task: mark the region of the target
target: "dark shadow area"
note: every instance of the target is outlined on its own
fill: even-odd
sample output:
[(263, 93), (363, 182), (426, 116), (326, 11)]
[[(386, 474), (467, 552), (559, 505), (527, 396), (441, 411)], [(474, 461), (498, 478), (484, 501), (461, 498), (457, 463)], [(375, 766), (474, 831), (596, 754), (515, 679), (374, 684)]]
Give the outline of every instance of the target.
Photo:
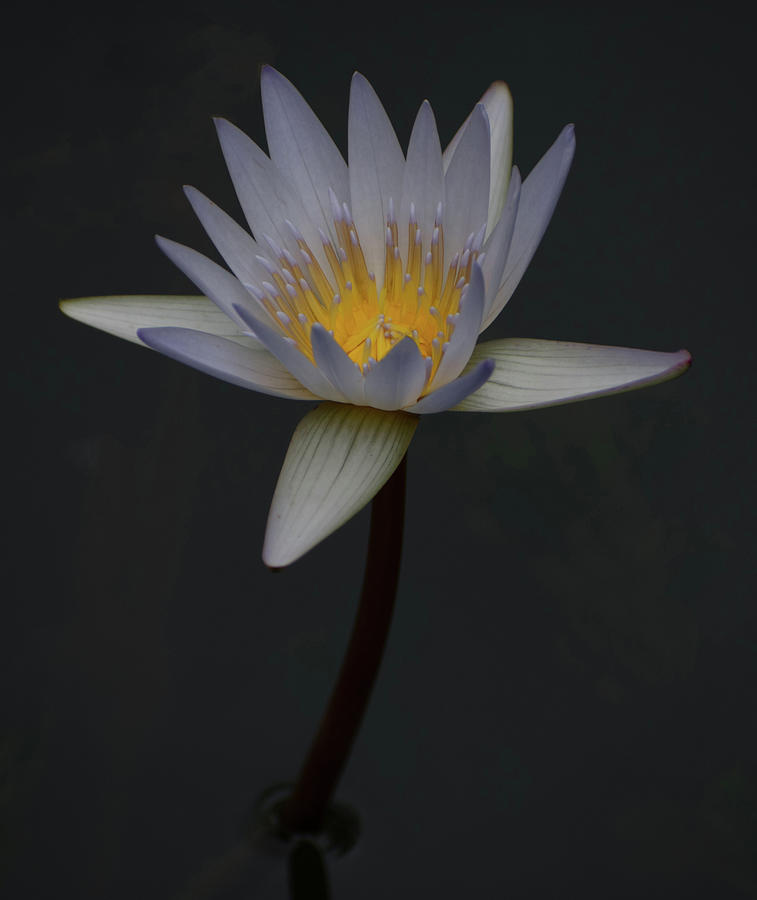
[[(171, 15), (164, 9), (24, 11), (21, 25), (6, 32), (4, 247), (7, 251), (4, 330), (7, 529), (0, 655), (0, 891), (11, 900), (174, 898), (420, 898), (751, 898), (757, 893), (757, 743), (753, 721), (757, 666), (753, 564), (753, 201), (751, 40), (745, 22), (725, 9), (601, 11), (467, 5), (455, 14), (385, 7), (343, 15), (314, 8), (263, 13), (255, 4), (226, 4), (217, 12), (190, 2)], [(257, 73), (265, 61), (294, 81), (345, 150), (349, 79), (357, 68), (373, 82), (405, 145), (419, 102), (429, 97), (445, 143), (492, 80), (508, 80), (515, 100), (515, 161), (526, 174), (567, 122), (576, 122), (577, 156), (549, 230), (517, 292), (486, 337), (525, 336), (693, 352), (694, 366), (684, 378), (646, 390), (553, 409), (498, 416), (453, 413), (424, 417), (409, 451), (404, 551), (395, 617), (376, 689), (335, 800), (360, 816), (360, 840), (342, 857), (312, 844), (265, 846), (249, 839), (250, 812), (262, 790), (295, 778), (340, 664), (357, 607), (368, 528), (367, 509), (290, 568), (272, 574), (260, 559), (268, 506), (291, 433), (309, 406), (240, 390), (63, 317), (59, 298), (118, 293), (185, 293), (190, 285), (153, 244), (155, 232), (212, 253), (180, 189), (189, 182), (241, 219), (210, 118), (221, 114), (264, 142)]]

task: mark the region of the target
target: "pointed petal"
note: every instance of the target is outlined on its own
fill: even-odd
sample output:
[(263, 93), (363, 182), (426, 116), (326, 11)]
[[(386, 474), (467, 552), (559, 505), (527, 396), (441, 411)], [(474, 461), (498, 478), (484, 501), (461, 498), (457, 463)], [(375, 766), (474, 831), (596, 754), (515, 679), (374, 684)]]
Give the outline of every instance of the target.
[(444, 242), (451, 255), (462, 250), (466, 240), (471, 233), (477, 233), (488, 220), (489, 194), (490, 134), (488, 118), (483, 105), (479, 104), (474, 110), (457, 146), (445, 176)]
[(347, 201), (349, 197), (349, 182), (347, 166), (332, 139), (303, 97), (286, 78), (270, 66), (264, 66), (261, 73), (261, 89), (266, 133), (270, 155), (276, 167), (295, 188), (313, 222), (317, 224), (330, 223), (330, 209), (329, 188), (333, 189), (340, 201)]
[(392, 198), (396, 209), (400, 203), (404, 165), (404, 156), (391, 123), (377, 95), (367, 80), (356, 72), (352, 79), (349, 107), (348, 134), (350, 194), (350, 206), (364, 253), (368, 270), (375, 274), (377, 290), (381, 290), (384, 276), (385, 232), (389, 199)]
[(419, 110), (411, 134), (403, 178), (402, 196), (398, 221), (400, 249), (404, 256), (411, 202), (414, 206), (418, 224), (421, 229), (424, 249), (429, 249), (438, 203), (444, 201), (444, 178), (439, 139), (433, 112), (428, 101), (424, 101)]
[(245, 217), (255, 237), (262, 241), (264, 234), (272, 237), (281, 245), (297, 255), (297, 243), (286, 223), (287, 218), (297, 226), (322, 267), (327, 265), (316, 226), (322, 224), (320, 214), (316, 224), (312, 223), (293, 187), (288, 183), (265, 153), (243, 132), (225, 119), (218, 118), (214, 120), (228, 170)]
[(242, 335), (240, 330), (218, 306), (205, 296), (178, 296), (146, 295), (74, 298), (60, 301), (60, 309), (69, 317), (118, 337), (131, 341), (140, 346), (145, 346), (137, 335), (137, 328), (169, 326), (189, 328), (227, 337), (252, 347), (262, 347), (257, 338)]
[(518, 167), (513, 167), (506, 200), (501, 216), (484, 247), (485, 255), (481, 265), (486, 288), (484, 311), (480, 330), (484, 331), (501, 310), (494, 311), (498, 293), (498, 287), (501, 283), (511, 244), (520, 199), (521, 183)]
[(335, 388), (329, 380), (297, 347), (293, 339), (288, 338), (252, 314), (247, 308), (235, 306), (237, 314), (256, 335), (265, 346), (294, 377), (317, 397), (338, 402), (349, 402), (342, 392)]
[(406, 408), (407, 412), (419, 414), (430, 414), (443, 412), (454, 407), (484, 384), (494, 371), (495, 364), (493, 360), (487, 359), (479, 362), (464, 374), (423, 398), (417, 403)]
[(452, 336), (443, 354), (432, 383), (432, 389), (438, 389), (458, 376), (470, 358), (479, 333), (483, 311), (485, 288), (480, 266), (474, 262), (469, 283), (462, 301)]
[(532, 339), (511, 338), (484, 342), (476, 347), (469, 364), (472, 368), (483, 357), (494, 358), (496, 366), (493, 375), (481, 388), (454, 407), (457, 411), (483, 411), (496, 412), (556, 405), (631, 390), (660, 382), (681, 374), (690, 366), (691, 358), (686, 350), (671, 353), (627, 348)]
[(415, 401), (420, 395), (424, 387), (426, 376), (426, 368), (423, 358), (415, 341), (408, 337), (401, 340), (377, 363), (373, 364), (365, 376), (365, 404), (383, 410), (393, 410), (400, 409)]
[(282, 239), (283, 235), (278, 232), (278, 227), (290, 213), (286, 197), (282, 199), (279, 183), (281, 178), (271, 160), (247, 135), (229, 121), (222, 118), (215, 118), (214, 122), (225, 161), (240, 204), (253, 234), (260, 238), (263, 233)]
[(319, 323), (314, 323), (311, 328), (310, 337), (315, 361), (319, 370), (323, 372), (335, 388), (339, 391), (352, 403), (356, 405), (365, 405), (364, 379), (360, 368), (351, 360), (329, 332)]
[(236, 277), (243, 283), (258, 285), (269, 278), (268, 272), (256, 261), (256, 256), (264, 253), (253, 238), (219, 207), (194, 187), (185, 186), (184, 191), (197, 216), (214, 245)]
[(275, 491), (268, 520), (262, 559), (270, 567), (289, 565), (342, 525), (370, 501), (387, 480), (404, 456), (417, 425), (417, 418), (400, 411), (388, 412), (370, 408), (324, 403), (306, 415), (294, 432)]
[[(491, 233), (501, 214), (508, 188), (512, 162), (513, 108), (512, 98), (505, 82), (498, 81), (492, 84), (479, 101), (485, 108), (489, 121), (491, 137), (490, 167), (489, 214), (487, 230), (487, 236)], [(457, 146), (469, 121), (470, 115), (455, 135), (443, 154), (444, 170), (448, 168)]]
[(139, 328), (138, 336), (148, 346), (171, 358), (232, 384), (270, 395), (292, 399), (313, 400), (318, 398), (303, 386), (266, 350), (250, 350), (222, 337), (185, 328), (167, 327)]
[(237, 325), (241, 331), (246, 331), (246, 325), (234, 309), (237, 305), (253, 310), (258, 316), (269, 318), (267, 313), (236, 277), (226, 270), (195, 250), (160, 236), (156, 236), (156, 241), (159, 247), (178, 268)]
[(523, 182), (513, 236), (502, 282), (492, 309), (492, 318), (498, 314), (512, 295), (536, 250), (554, 211), (574, 155), (575, 145), (573, 126), (568, 124), (563, 130), (554, 143)]

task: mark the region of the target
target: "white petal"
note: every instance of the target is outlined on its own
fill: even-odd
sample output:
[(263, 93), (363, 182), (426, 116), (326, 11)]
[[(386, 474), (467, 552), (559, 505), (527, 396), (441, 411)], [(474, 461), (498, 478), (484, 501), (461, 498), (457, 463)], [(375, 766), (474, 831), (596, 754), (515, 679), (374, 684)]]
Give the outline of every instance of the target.
[(286, 338), (276, 329), (272, 328), (265, 322), (257, 318), (245, 307), (237, 306), (235, 311), (266, 347), (296, 379), (318, 397), (339, 402), (349, 402), (342, 392), (335, 388), (329, 380), (297, 347), (293, 339)]
[(406, 408), (406, 411), (418, 414), (429, 414), (443, 412), (457, 405), (465, 398), (481, 387), (491, 375), (494, 370), (494, 360), (486, 359), (479, 362), (464, 374), (423, 398), (417, 403)]
[[(479, 101), (484, 105), (489, 120), (491, 136), (489, 208), (487, 235), (491, 233), (500, 216), (508, 189), (512, 159), (512, 139), (513, 103), (508, 87), (504, 82), (499, 81), (492, 84)], [(443, 158), (445, 171), (449, 165), (470, 118), (469, 115), (444, 152)]]
[(495, 306), (511, 243), (519, 204), (521, 187), (520, 173), (517, 167), (513, 167), (506, 200), (501, 216), (489, 238), (484, 245), (485, 256), (481, 266), (485, 281), (486, 295), (481, 327), (481, 331), (485, 330), (500, 310), (494, 311)]
[(489, 122), (483, 105), (479, 104), (474, 110), (458, 143), (445, 176), (445, 204), (444, 227), (445, 256), (449, 257), (461, 251), (470, 233), (477, 233), (488, 218), (489, 195), (490, 139)]
[(470, 358), (480, 331), (481, 320), (483, 312), (485, 291), (483, 276), (479, 265), (474, 262), (469, 284), (460, 306), (459, 316), (456, 322), (452, 336), (443, 354), (432, 383), (432, 389), (438, 389), (458, 376)]
[(554, 143), (523, 182), (513, 236), (501, 286), (491, 310), (491, 318), (498, 314), (510, 298), (526, 269), (547, 227), (555, 208), (573, 158), (575, 147), (573, 125), (567, 125)]
[(428, 101), (424, 101), (419, 110), (411, 134), (403, 178), (402, 198), (398, 220), (400, 247), (404, 259), (411, 202), (415, 207), (417, 220), (422, 233), (424, 249), (429, 249), (438, 203), (444, 201), (444, 177), (439, 139), (433, 112)]
[(491, 133), (490, 190), (488, 233), (490, 233), (501, 214), (509, 187), (509, 180), (511, 176), (513, 137), (513, 104), (510, 92), (506, 84), (500, 81), (491, 85), (482, 99), (488, 115)]
[(262, 347), (256, 338), (242, 335), (240, 330), (218, 306), (205, 296), (181, 296), (145, 295), (92, 297), (63, 300), (59, 304), (62, 311), (71, 318), (116, 336), (133, 342), (140, 346), (145, 346), (136, 334), (139, 327), (151, 327), (172, 326), (190, 328), (227, 337), (252, 347)]
[(365, 376), (365, 401), (368, 405), (384, 410), (400, 409), (416, 401), (425, 386), (426, 370), (424, 361), (417, 345), (410, 337), (401, 339), (378, 363), (373, 364)]
[(245, 134), (230, 122), (220, 118), (214, 120), (225, 160), (238, 198), (246, 219), (255, 237), (262, 242), (264, 235), (272, 237), (282, 246), (296, 254), (297, 246), (290, 229), (285, 224), (287, 219), (295, 224), (322, 266), (327, 266), (317, 229), (318, 224), (323, 227), (320, 215), (316, 224), (312, 222), (294, 188), (288, 183), (265, 153)]
[(404, 456), (418, 422), (416, 417), (400, 411), (388, 412), (370, 408), (325, 403), (308, 413), (294, 432), (275, 491), (269, 515), (263, 553), (264, 562), (270, 567), (281, 567), (293, 562), (342, 525), (371, 500), (389, 478)]
[(264, 66), (261, 73), (261, 90), (266, 133), (270, 155), (277, 168), (292, 184), (301, 198), (306, 210), (315, 224), (330, 223), (330, 209), (329, 188), (333, 189), (340, 201), (346, 201), (349, 196), (349, 182), (347, 166), (333, 141), (317, 117), (298, 91), (284, 76), (269, 66)]
[(352, 79), (349, 107), (348, 135), (350, 195), (350, 206), (365, 257), (368, 270), (375, 274), (377, 290), (381, 290), (384, 276), (385, 232), (389, 199), (392, 198), (396, 209), (400, 203), (404, 165), (404, 156), (391, 123), (373, 88), (363, 76), (356, 72)]
[(269, 276), (265, 269), (256, 261), (256, 256), (265, 252), (253, 239), (250, 235), (219, 207), (199, 191), (191, 186), (185, 186), (184, 191), (192, 206), (194, 211), (211, 240), (234, 274), (241, 282), (258, 285), (264, 280), (268, 280)]
[(156, 236), (157, 245), (185, 275), (228, 316), (237, 324), (240, 330), (245, 331), (247, 326), (234, 309), (237, 305), (251, 308), (257, 315), (268, 317), (266, 312), (235, 276), (195, 250), (160, 236)]
[(313, 323), (310, 334), (311, 344), (315, 360), (319, 370), (323, 372), (335, 388), (339, 391), (352, 403), (356, 405), (365, 405), (364, 379), (360, 368), (351, 360), (329, 332), (319, 323)]
[(292, 399), (313, 400), (318, 398), (299, 383), (274, 356), (264, 349), (252, 350), (219, 336), (185, 328), (169, 327), (139, 328), (138, 336), (145, 344), (169, 357), (215, 377), (238, 386), (275, 396)]
[(660, 382), (681, 374), (690, 364), (690, 355), (684, 350), (673, 353), (544, 340), (511, 338), (484, 342), (476, 347), (468, 366), (472, 367), (483, 358), (493, 358), (496, 364), (493, 375), (480, 389), (454, 407), (459, 411), (506, 411), (556, 405), (630, 390)]

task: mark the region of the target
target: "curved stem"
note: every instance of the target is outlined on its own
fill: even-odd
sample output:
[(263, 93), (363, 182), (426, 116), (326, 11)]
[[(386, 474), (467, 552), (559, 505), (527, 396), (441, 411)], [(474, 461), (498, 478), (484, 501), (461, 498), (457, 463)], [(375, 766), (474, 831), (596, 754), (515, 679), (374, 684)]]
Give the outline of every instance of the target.
[(369, 541), (361, 600), (347, 650), (331, 697), (291, 795), (281, 811), (281, 823), (289, 832), (314, 832), (318, 830), (347, 760), (364, 715), (380, 665), (391, 621), (398, 583), (403, 532), (406, 476), (406, 456), (372, 501)]

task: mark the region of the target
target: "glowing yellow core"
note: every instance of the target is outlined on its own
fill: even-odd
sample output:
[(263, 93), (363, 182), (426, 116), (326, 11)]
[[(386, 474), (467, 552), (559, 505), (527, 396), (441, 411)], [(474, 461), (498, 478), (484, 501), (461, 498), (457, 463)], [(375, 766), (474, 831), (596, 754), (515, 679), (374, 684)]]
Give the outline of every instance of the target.
[(251, 289), (286, 337), (292, 339), (303, 354), (313, 363), (310, 335), (311, 326), (317, 322), (327, 329), (347, 354), (365, 372), (370, 365), (382, 359), (398, 341), (409, 335), (417, 344), (422, 355), (431, 360), (427, 385), (431, 381), (453, 332), (462, 294), (470, 279), (473, 261), (484, 256), (480, 251), (484, 230), (469, 236), (463, 248), (452, 257), (444, 277), (444, 239), (440, 203), (431, 236), (425, 242), (411, 205), (404, 266), (399, 246), (399, 229), (390, 203), (387, 219), (383, 286), (378, 292), (374, 274), (368, 271), (354, 221), (345, 203), (340, 205), (332, 193), (332, 214), (336, 242), (321, 230), (320, 235), (330, 274), (326, 274), (300, 233), (288, 222), (299, 248), (300, 261), (268, 239), (279, 269), (259, 256), (273, 280)]

